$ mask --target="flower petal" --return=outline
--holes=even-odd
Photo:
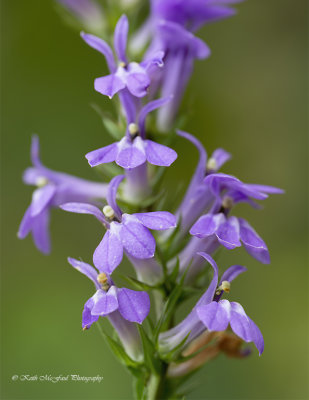
[[[107,291],[109,292],[102,291],[104,290],[99,289],[92,298],[94,301],[93,307],[91,311],[91,314],[97,316],[101,316],[103,317],[113,312],[118,309],[117,291],[114,285]]]
[[[218,267],[216,263],[211,256],[206,253],[202,252],[196,253],[201,256],[210,264],[214,271],[214,275],[212,280],[207,290],[203,296],[201,297],[196,306],[197,307],[210,303],[212,301],[215,294],[218,283]]]
[[[31,204],[27,209],[23,217],[19,227],[18,234],[18,238],[23,239],[28,235],[32,228],[33,218],[31,215]]]
[[[150,310],[150,301],[149,296],[146,292],[140,291],[136,291],[124,288],[120,288],[122,289],[118,289],[118,295],[119,311],[122,316],[127,320],[132,322],[136,322],[141,324],[147,316]]]
[[[126,84],[128,89],[131,93],[133,96],[138,97],[138,98],[143,97],[147,94],[147,90],[150,84],[150,80],[146,72],[136,63],[130,63],[128,67],[128,72],[126,76]]]
[[[224,223],[219,226],[216,235],[219,241],[222,245],[228,249],[233,249],[236,247],[240,247],[241,245],[239,238],[239,231],[240,231],[238,219],[235,217],[229,217]]]
[[[126,15],[122,15],[118,21],[116,27],[115,26],[114,39],[114,45],[115,51],[120,62],[123,62],[127,64],[126,48],[127,44],[127,39],[129,26],[128,19]]]
[[[119,78],[116,74],[112,74],[106,76],[95,79],[94,87],[96,91],[102,94],[107,96],[111,99],[116,93],[125,88],[125,84],[121,78]]]
[[[168,147],[155,142],[150,140],[145,140],[145,149],[146,153],[147,161],[151,164],[159,166],[169,166],[175,161],[177,157],[177,153],[172,149]]]
[[[209,331],[223,331],[227,329],[229,321],[230,309],[230,304],[227,300],[223,300],[219,302],[213,301],[210,303],[197,308],[197,312],[198,316],[203,323]]]
[[[235,302],[231,302],[230,305],[231,305],[231,309],[230,324],[232,329],[236,335],[237,335],[245,341],[248,342],[252,341],[251,334],[250,322],[243,308],[239,303]]]
[[[94,303],[93,298],[91,298],[85,303],[84,308],[82,315],[82,325],[83,329],[89,329],[91,325],[99,319],[99,316],[94,316],[91,314],[91,310],[93,306]]]
[[[118,188],[120,184],[123,180],[125,176],[123,175],[118,175],[111,180],[108,186],[107,195],[107,201],[110,206],[111,206],[119,220],[121,220],[122,214],[122,212],[118,205],[116,200]]]
[[[213,153],[211,157],[213,159],[216,161],[216,170],[219,170],[227,161],[231,159],[231,154],[227,152],[223,149],[221,148],[217,148]]]
[[[232,282],[238,275],[246,271],[247,269],[246,267],[239,265],[234,265],[230,267],[223,273],[219,285],[224,281]]]
[[[270,264],[270,258],[269,253],[267,247],[265,243],[262,239],[246,220],[239,218],[240,230],[240,238],[243,243],[245,248],[250,255],[256,259],[264,264]]]
[[[264,349],[264,341],[263,336],[260,330],[256,324],[248,317],[249,321],[250,321],[251,335],[253,343],[254,343],[258,350],[260,355],[263,353]]]
[[[113,144],[106,146],[96,150],[90,152],[86,154],[86,158],[91,167],[93,167],[99,165],[103,163],[107,163],[115,161],[118,151],[118,143],[113,143]]]
[[[45,254],[49,254],[50,252],[50,248],[49,221],[49,210],[47,209],[48,210],[43,210],[40,214],[33,218],[32,223],[32,234],[34,242],[36,246],[41,252]]]
[[[224,223],[225,218],[224,217],[222,213],[214,215],[210,214],[204,215],[198,219],[198,220],[192,227],[190,231],[190,234],[196,236],[200,238],[204,238],[208,236],[213,235],[217,230],[220,225],[220,224]]]
[[[31,207],[31,214],[33,217],[41,213],[44,208],[48,206],[48,205],[52,199],[56,192],[56,186],[52,184],[48,184],[44,186],[44,187],[36,189],[33,193]]]
[[[156,244],[155,240],[149,230],[140,223],[133,218],[127,214],[123,214],[123,221],[122,228],[120,232],[121,241],[126,251],[132,256],[139,259],[146,259],[151,258],[154,256]]]
[[[98,290],[100,287],[100,286],[97,280],[98,273],[97,272],[92,266],[84,262],[69,257],[68,260],[69,263],[77,270],[89,278],[95,285]]]
[[[185,204],[191,196],[197,185],[201,184],[205,176],[207,159],[207,154],[204,147],[200,141],[192,135],[188,133],[183,131],[177,130],[177,134],[191,142],[197,149],[199,153],[199,160],[190,184],[182,204]]]
[[[72,202],[70,203],[65,203],[59,206],[62,209],[66,211],[81,214],[89,214],[94,216],[102,223],[107,226],[109,225],[104,216],[101,210],[97,207],[93,205],[86,203],[82,203]]]
[[[282,194],[285,192],[282,189],[271,186],[266,185],[250,184],[246,184],[252,189],[263,193],[272,194]]]
[[[121,263],[123,255],[123,247],[119,239],[115,233],[108,229],[102,240],[96,249],[93,255],[93,260],[95,267],[101,271],[106,273],[111,274],[117,266]]]
[[[141,134],[141,137],[145,137],[145,121],[147,116],[150,112],[155,110],[171,101],[173,97],[171,94],[170,96],[151,101],[152,102],[147,103],[141,110],[139,114],[138,122],[140,134]]]
[[[33,135],[32,137],[31,146],[31,159],[32,163],[35,167],[39,167],[42,165],[40,159],[39,154],[40,150],[39,143],[39,138],[37,135]]]
[[[143,164],[146,160],[146,156],[145,154],[140,147],[136,146],[136,138],[133,143],[127,143],[127,145],[119,150],[116,160],[117,164],[125,169],[131,169]]]
[[[132,216],[136,217],[144,226],[150,229],[157,230],[165,230],[171,228],[176,227],[176,219],[174,215],[168,212],[162,211],[158,211],[156,212],[140,213],[132,214]]]
[[[98,37],[90,34],[85,34],[83,31],[81,34],[82,39],[91,47],[98,51],[105,56],[108,66],[109,69],[111,73],[114,73],[116,69],[116,66],[113,53],[110,47],[105,41]]]

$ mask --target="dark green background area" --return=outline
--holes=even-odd
[[[86,333],[81,331],[81,313],[84,302],[93,294],[92,284],[70,267],[66,261],[67,255],[91,261],[91,255],[102,234],[99,224],[91,218],[65,214],[54,209],[52,221],[53,253],[47,257],[37,252],[30,238],[18,242],[16,233],[23,214],[30,201],[32,190],[21,183],[22,172],[29,164],[30,135],[35,131],[40,136],[43,161],[48,166],[90,179],[98,176],[88,166],[83,154],[110,142],[100,120],[89,105],[95,101],[104,108],[110,108],[109,101],[93,91],[93,79],[104,74],[105,64],[103,57],[86,46],[77,33],[67,28],[54,10],[52,2],[45,0],[3,0],[2,5],[2,151],[1,155],[2,171],[2,292],[2,399],[132,399],[130,377],[114,358],[95,327]],[[222,356],[202,369],[194,381],[197,385],[189,399],[308,399],[308,323],[307,194],[308,173],[306,132],[307,124],[307,0],[249,0],[239,6],[239,16],[204,28],[201,34],[214,52],[209,60],[196,63],[195,72],[187,92],[189,118],[185,128],[200,138],[210,154],[218,145],[233,153],[233,160],[223,169],[245,181],[275,185],[285,189],[286,195],[272,197],[264,203],[265,210],[254,210],[244,207],[235,211],[248,219],[269,245],[272,261],[271,266],[264,266],[248,257],[242,249],[223,253],[219,261],[222,268],[237,263],[246,265],[249,271],[233,283],[229,299],[242,302],[248,313],[260,327],[265,339],[265,353],[259,358],[256,351],[247,360],[231,360]],[[176,144],[179,158],[167,175],[171,194],[181,181],[188,182],[197,158],[195,149],[179,139]],[[12,381],[11,376],[16,375],[42,375],[77,374],[87,376],[102,375],[103,383],[45,383]]]

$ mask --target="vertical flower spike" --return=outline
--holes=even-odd
[[[91,206],[80,203],[69,203],[61,205],[62,210],[77,213],[85,213],[92,214],[108,229],[102,240],[96,249],[93,256],[94,265],[102,272],[111,274],[117,266],[121,263],[124,249],[128,255],[138,259],[149,259],[154,256],[156,244],[154,238],[148,229],[160,230],[164,230],[172,228],[176,226],[176,218],[171,214],[167,212],[156,212],[129,214],[123,214],[116,201],[116,196],[119,185],[124,176],[116,176],[110,183],[107,196],[109,204],[103,208],[103,212],[95,206]]]
[[[22,178],[26,184],[37,186],[37,189],[33,192],[32,201],[25,214],[21,222],[18,233],[18,238],[23,239],[31,232],[36,246],[42,253],[50,253],[49,218],[51,208],[57,207],[61,204],[70,201],[81,201],[93,203],[95,199],[105,199],[107,192],[107,185],[105,184],[92,182],[59,172],[53,171],[47,168],[41,163],[39,155],[39,140],[37,136],[33,136],[31,147],[31,159],[33,167],[27,168]]]

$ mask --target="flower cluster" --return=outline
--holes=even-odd
[[[280,189],[268,186],[245,183],[233,176],[219,171],[232,156],[220,147],[209,157],[199,140],[187,132],[176,129],[179,108],[196,59],[204,59],[210,56],[210,48],[194,34],[205,24],[235,15],[232,6],[241,0],[150,0],[150,16],[135,32],[129,42],[129,24],[126,14],[119,18],[114,30],[113,49],[105,39],[106,16],[95,0],[57,1],[81,23],[81,27],[90,31],[80,33],[84,42],[104,56],[108,67],[108,73],[95,79],[94,90],[112,100],[116,94],[119,98],[117,117],[110,126],[111,134],[118,139],[106,146],[86,152],[85,156],[90,166],[106,169],[107,164],[114,163],[118,166],[111,169],[113,176],[109,183],[93,182],[48,169],[40,162],[38,137],[33,137],[31,152],[32,167],[24,172],[24,183],[36,186],[31,203],[22,220],[18,234],[21,239],[31,232],[36,245],[44,254],[50,251],[49,226],[50,209],[57,208],[73,213],[93,215],[101,225],[103,237],[97,247],[91,250],[94,267],[80,260],[69,258],[69,263],[94,283],[96,292],[85,304],[82,316],[82,328],[87,331],[101,317],[107,317],[117,334],[117,342],[104,333],[116,354],[141,383],[137,398],[172,398],[178,387],[167,380],[189,375],[203,363],[221,352],[237,357],[249,354],[248,348],[243,349],[243,343],[253,342],[261,355],[264,348],[263,336],[255,323],[249,318],[241,305],[221,298],[230,292],[231,282],[247,268],[236,264],[225,270],[219,280],[219,269],[213,258],[220,248],[229,251],[241,246],[254,258],[264,264],[270,263],[269,252],[264,241],[246,220],[233,214],[238,203],[246,203],[255,208],[271,194],[282,193]],[[181,198],[174,199],[170,212],[161,190],[164,167],[172,166],[178,155],[172,147],[176,138],[187,141],[189,148],[192,144],[199,152],[199,159],[190,183]],[[173,315],[192,291],[200,291],[200,297],[190,312],[182,321],[175,324]],[[133,267],[136,277],[122,276],[133,289],[117,286],[116,281],[121,277],[113,272],[121,265],[124,254]],[[209,266],[214,274],[205,292]],[[207,345],[201,354],[200,343],[205,336]],[[149,330],[143,322],[146,318]]]

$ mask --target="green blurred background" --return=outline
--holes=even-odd
[[[114,358],[95,328],[83,333],[80,324],[83,303],[93,292],[93,286],[66,263],[66,256],[81,257],[90,262],[92,252],[101,235],[99,224],[90,218],[54,211],[52,221],[53,253],[47,257],[37,252],[30,238],[18,242],[16,235],[19,223],[31,197],[32,189],[21,183],[22,172],[29,164],[30,137],[33,132],[40,134],[43,162],[52,168],[89,178],[96,177],[84,158],[86,152],[109,142],[100,120],[88,104],[95,101],[105,108],[110,107],[109,101],[93,91],[93,78],[101,75],[106,66],[103,57],[88,48],[76,33],[65,26],[55,11],[51,0],[3,0],[2,5],[2,155],[2,292],[2,399],[132,399],[130,377]],[[190,399],[308,399],[308,325],[307,192],[308,174],[307,151],[307,0],[250,0],[240,5],[237,17],[207,27],[200,33],[214,51],[209,61],[197,63],[194,75],[187,93],[190,105],[190,117],[185,128],[200,138],[210,152],[220,145],[232,153],[234,158],[223,171],[234,174],[245,181],[276,185],[286,190],[286,196],[274,196],[265,202],[265,210],[258,211],[243,207],[241,211],[268,243],[272,258],[271,266],[262,266],[247,256],[243,250],[223,253],[220,260],[221,267],[243,262],[250,270],[233,285],[230,298],[241,302],[262,331],[265,339],[265,353],[259,358],[256,351],[247,360],[231,360],[222,356],[203,368],[194,380],[199,386],[193,390]],[[196,161],[196,151],[180,139],[177,143],[179,159],[166,175],[172,191],[180,181],[188,180]],[[12,375],[103,375],[103,383],[45,383],[12,381]]]

